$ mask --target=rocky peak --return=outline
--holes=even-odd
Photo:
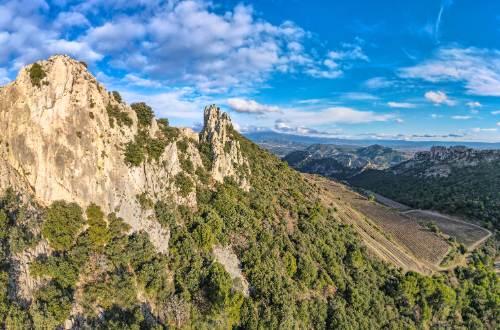
[[[85,64],[64,55],[58,55],[22,68],[16,80],[0,89],[0,192],[8,187],[31,194],[41,205],[48,205],[57,199],[75,202],[84,207],[92,203],[98,204],[106,213],[115,212],[120,216],[135,230],[146,230],[159,250],[165,251],[168,246],[168,235],[154,219],[152,209],[144,206],[144,200],[155,202],[159,200],[196,207],[196,186],[207,182],[206,178],[200,178],[197,169],[204,166],[198,147],[198,137],[192,130],[171,128],[153,119],[150,124],[139,123],[136,111],[122,101],[118,93],[109,93],[87,69]],[[248,190],[248,182],[244,173],[249,164],[241,153],[239,142],[231,140],[233,129],[229,117],[213,105],[205,109],[205,127],[200,137],[203,142],[209,143],[213,159],[211,168],[206,168],[214,181],[222,182],[226,176],[232,176]],[[149,143],[145,136],[155,142],[155,158],[143,158],[133,165],[125,160],[125,154],[137,140],[138,136],[142,136],[142,143]]]
[[[209,144],[211,146],[212,166],[211,173],[213,178],[219,182],[223,182],[225,177],[232,177],[246,190],[250,189],[248,180],[249,168],[248,160],[243,156],[239,142],[235,137],[234,129],[231,121],[227,113],[221,112],[220,108],[213,104],[204,108],[204,126],[200,134],[200,142]]]

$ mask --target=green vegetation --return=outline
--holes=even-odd
[[[166,146],[166,142],[160,138],[151,138],[147,132],[148,131],[141,130],[135,137],[134,141],[129,142],[126,146],[125,151],[125,161],[128,165],[133,166],[138,166],[146,160],[149,161],[158,161],[162,154]]]
[[[176,175],[175,179],[175,183],[182,197],[187,197],[192,191],[194,187],[194,185],[191,179],[187,175],[182,172],[181,172]]]
[[[29,68],[29,73],[32,85],[38,87],[42,86],[41,85],[41,81],[46,77],[46,74],[41,65],[37,63],[35,63]]]
[[[145,103],[144,102],[141,102],[137,103],[133,103],[131,104],[131,108],[136,112],[138,119],[139,126],[144,127],[148,127],[151,125],[152,121],[154,118],[154,114],[152,108]],[[168,120],[167,122],[167,127],[168,125]]]
[[[175,127],[173,127],[169,126],[169,122],[167,118],[162,118],[157,121],[158,124],[161,131],[163,135],[163,138],[167,143],[171,143],[175,141],[179,134],[179,130]]]
[[[176,205],[171,201],[159,201],[153,207],[156,220],[170,231],[168,254],[158,253],[145,232],[128,233],[128,227],[114,214],[105,215],[97,206],[91,205],[85,210],[88,226],[84,228],[82,210],[72,204],[56,202],[45,211],[45,216],[37,218],[40,212],[29,212],[12,191],[0,200],[0,252],[0,326],[16,324],[23,328],[58,328],[67,317],[75,300],[84,308],[80,316],[83,328],[146,329],[178,328],[192,329],[495,329],[498,324],[500,305],[500,281],[493,269],[496,248],[491,241],[481,250],[472,254],[466,266],[430,277],[410,272],[405,274],[369,256],[354,230],[340,221],[335,210],[322,204],[307,181],[281,161],[233,132],[249,160],[251,189],[245,192],[230,178],[214,187],[196,187],[198,205],[196,209]],[[29,266],[33,277],[45,279],[41,288],[36,291],[32,302],[19,301],[8,293],[10,281],[15,281],[15,274],[10,269],[12,261],[11,238],[15,228],[24,225],[35,234],[41,226],[43,237],[53,245],[56,241],[63,247],[48,255],[41,255]],[[211,250],[216,246],[230,246],[241,262],[242,272],[251,287],[249,295],[244,296],[223,265],[215,260]],[[187,194],[195,189],[192,180],[183,173],[175,178],[180,190]],[[55,227],[65,238],[54,239]]]
[[[113,98],[114,98],[116,102],[121,103],[122,103],[122,98],[119,92],[117,91],[112,91]]]
[[[42,234],[48,241],[51,247],[56,250],[68,250],[74,242],[76,236],[83,225],[84,221],[81,208],[77,204],[73,203],[69,204],[63,201],[52,203],[52,206],[47,210],[44,223],[42,229]]]
[[[108,104],[106,108],[110,125],[112,127],[114,127],[115,123],[115,119],[118,124],[118,126],[123,127],[121,126],[125,125],[129,127],[132,126],[133,122],[132,120],[125,111],[121,111],[118,105],[116,105]]]
[[[490,229],[500,230],[500,170],[500,161],[482,162],[476,166],[458,167],[451,167],[451,173],[447,176],[434,177],[419,175],[425,168],[426,164],[399,174],[389,170],[385,171],[368,170],[356,176],[350,180],[352,184],[368,189],[407,205],[421,209],[432,209],[477,220]]]

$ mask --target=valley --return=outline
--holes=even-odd
[[[464,258],[457,258],[456,262],[449,263],[443,268],[441,263],[453,249],[454,240],[466,246],[469,253],[491,236],[491,232],[479,226],[456,219],[434,212],[413,209],[377,194],[375,200],[371,200],[364,195],[357,193],[347,186],[332,180],[314,175],[305,174],[309,181],[320,187],[324,202],[335,206],[339,211],[339,216],[341,220],[353,226],[363,239],[365,243],[372,252],[404,270],[410,270],[428,274],[452,268],[463,262]],[[428,227],[428,223],[435,223],[442,234],[431,231]]]

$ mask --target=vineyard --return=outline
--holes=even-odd
[[[488,231],[478,226],[449,218],[449,217],[426,211],[412,210],[401,204],[389,207],[391,200],[384,199],[385,206],[353,191],[345,185],[322,177],[311,175],[306,175],[309,181],[314,182],[319,188],[324,202],[337,207],[340,220],[353,226],[358,232],[369,249],[377,256],[405,270],[411,270],[426,274],[442,269],[438,266],[452,249],[452,245],[446,240],[446,236],[451,237],[462,243],[469,249],[475,248],[490,235]],[[437,233],[430,230],[427,225],[429,222],[435,223],[441,232]],[[383,196],[376,196],[378,202]]]

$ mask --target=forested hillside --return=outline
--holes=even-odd
[[[492,160],[475,160],[469,165],[461,165],[461,160],[443,160],[438,162],[424,161],[409,161],[384,171],[369,170],[350,179],[351,184],[374,191],[392,199],[416,208],[438,210],[450,214],[460,215],[470,219],[476,219],[488,228],[500,230],[500,170],[500,159],[493,158]]]
[[[156,219],[171,231],[169,253],[157,253],[145,233],[129,233],[125,224],[113,214],[104,215],[95,204],[83,209],[75,204],[56,202],[46,209],[23,203],[13,191],[7,191],[0,203],[3,282],[1,320],[7,328],[54,328],[74,314],[72,325],[111,328],[153,328],[174,327],[201,328],[356,328],[404,328],[442,326],[453,328],[493,328],[497,326],[500,293],[498,277],[492,270],[491,249],[476,253],[467,267],[457,268],[453,273],[426,277],[413,273],[402,274],[368,256],[355,233],[336,219],[335,210],[321,205],[314,195],[315,188],[307,184],[298,173],[279,160],[233,132],[233,137],[240,140],[244,152],[249,158],[252,174],[252,189],[247,193],[230,180],[211,189],[199,189],[197,193],[199,206],[194,210],[164,201],[145,207],[153,207]],[[18,285],[23,276],[16,271],[21,251],[44,243],[49,242],[46,252],[29,263],[30,274],[38,279],[31,302],[21,298]],[[233,280],[223,266],[215,260],[211,251],[215,245],[231,246],[241,261],[242,272],[250,286],[249,294],[245,297],[241,281]]]

